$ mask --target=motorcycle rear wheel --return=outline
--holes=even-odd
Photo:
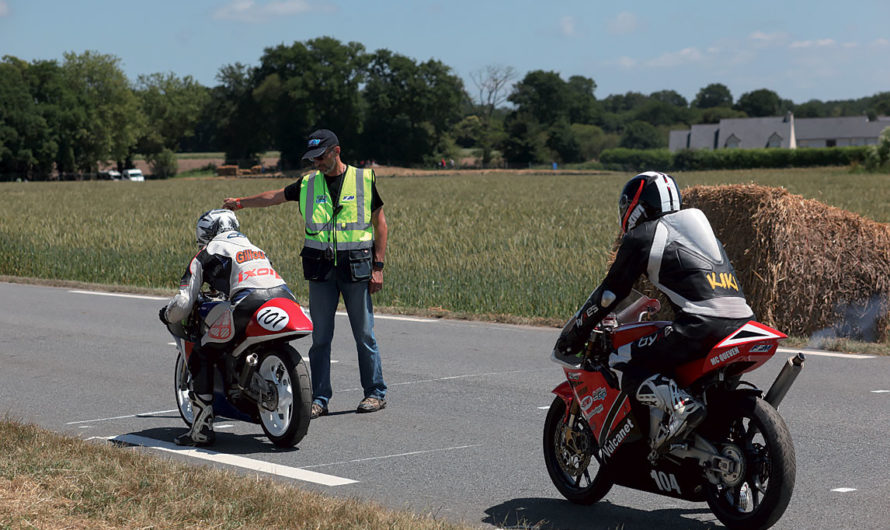
[[[589,505],[601,500],[611,488],[613,483],[605,469],[600,466],[595,454],[598,448],[596,440],[586,422],[580,415],[576,416],[573,425],[567,425],[566,405],[562,398],[557,396],[551,405],[545,423],[543,437],[543,447],[546,466],[552,482],[565,498],[576,504]]]
[[[707,484],[706,491],[707,503],[718,519],[729,528],[748,529],[765,529],[775,524],[785,511],[792,495],[796,472],[795,455],[790,433],[779,413],[768,403],[761,398],[748,397],[730,405],[717,421],[722,423],[719,428],[723,438],[717,446],[727,447],[728,443],[742,451],[744,460],[743,475],[735,486]]]
[[[262,352],[257,372],[261,377],[275,385],[278,395],[277,408],[273,412],[257,404],[258,414],[263,431],[274,444],[281,447],[292,447],[301,441],[308,431],[312,401],[310,377],[306,365],[302,361],[299,353],[290,346],[285,345],[273,350]]]

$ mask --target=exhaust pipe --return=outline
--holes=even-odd
[[[793,383],[802,369],[805,359],[803,353],[798,353],[788,359],[764,398],[769,403],[776,409],[784,398]]]

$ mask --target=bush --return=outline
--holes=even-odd
[[[665,149],[650,149],[646,150],[618,148],[605,150],[601,155],[600,161],[610,169],[635,171],[645,168],[652,169],[657,168],[664,171],[772,168],[805,167],[844,166],[865,161],[868,168],[868,156],[873,156],[873,163],[880,164],[879,154],[868,155],[879,152],[880,146],[784,149],[772,148],[754,149],[682,150],[672,153]],[[884,164],[890,156],[890,134],[888,134],[886,152]]]
[[[172,150],[164,148],[161,152],[147,156],[146,159],[151,169],[153,177],[164,179],[175,176],[178,172],[178,162],[175,154]]]

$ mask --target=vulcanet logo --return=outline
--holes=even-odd
[[[608,456],[611,457],[613,453],[624,440],[634,426],[633,422],[628,417],[627,423],[615,435],[612,439],[607,442],[603,448],[604,453]]]

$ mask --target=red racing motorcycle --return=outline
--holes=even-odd
[[[301,355],[287,342],[311,334],[313,327],[311,320],[298,303],[286,298],[273,298],[257,309],[246,326],[243,340],[233,345],[215,365],[213,408],[216,416],[260,424],[267,437],[277,446],[293,447],[307,434],[310,420],[311,386],[309,373]],[[174,370],[174,391],[180,415],[187,425],[191,426],[194,416],[188,394],[191,378],[188,368],[188,358],[196,342],[226,342],[235,333],[231,303],[203,292],[186,325],[176,322],[167,326],[175,339],[178,352]]]
[[[783,515],[792,495],[796,470],[794,449],[788,428],[776,409],[802,368],[805,358],[799,353],[789,359],[765,396],[760,389],[742,379],[742,375],[761,366],[776,353],[779,341],[787,335],[752,320],[722,340],[704,357],[677,367],[675,381],[706,405],[706,418],[682,439],[673,441],[660,456],[654,456],[649,447],[649,430],[657,427],[657,417],[650,418],[649,407],[638,404],[618,388],[618,380],[608,367],[608,355],[619,347],[655,333],[670,322],[644,320],[660,308],[659,302],[634,292],[593,331],[577,367],[553,359],[563,366],[567,380],[552,391],[557,395],[548,411],[543,434],[543,448],[548,473],[560,493],[575,504],[592,504],[603,498],[614,484],[694,502],[706,502],[718,519],[729,528],[769,528]]]

